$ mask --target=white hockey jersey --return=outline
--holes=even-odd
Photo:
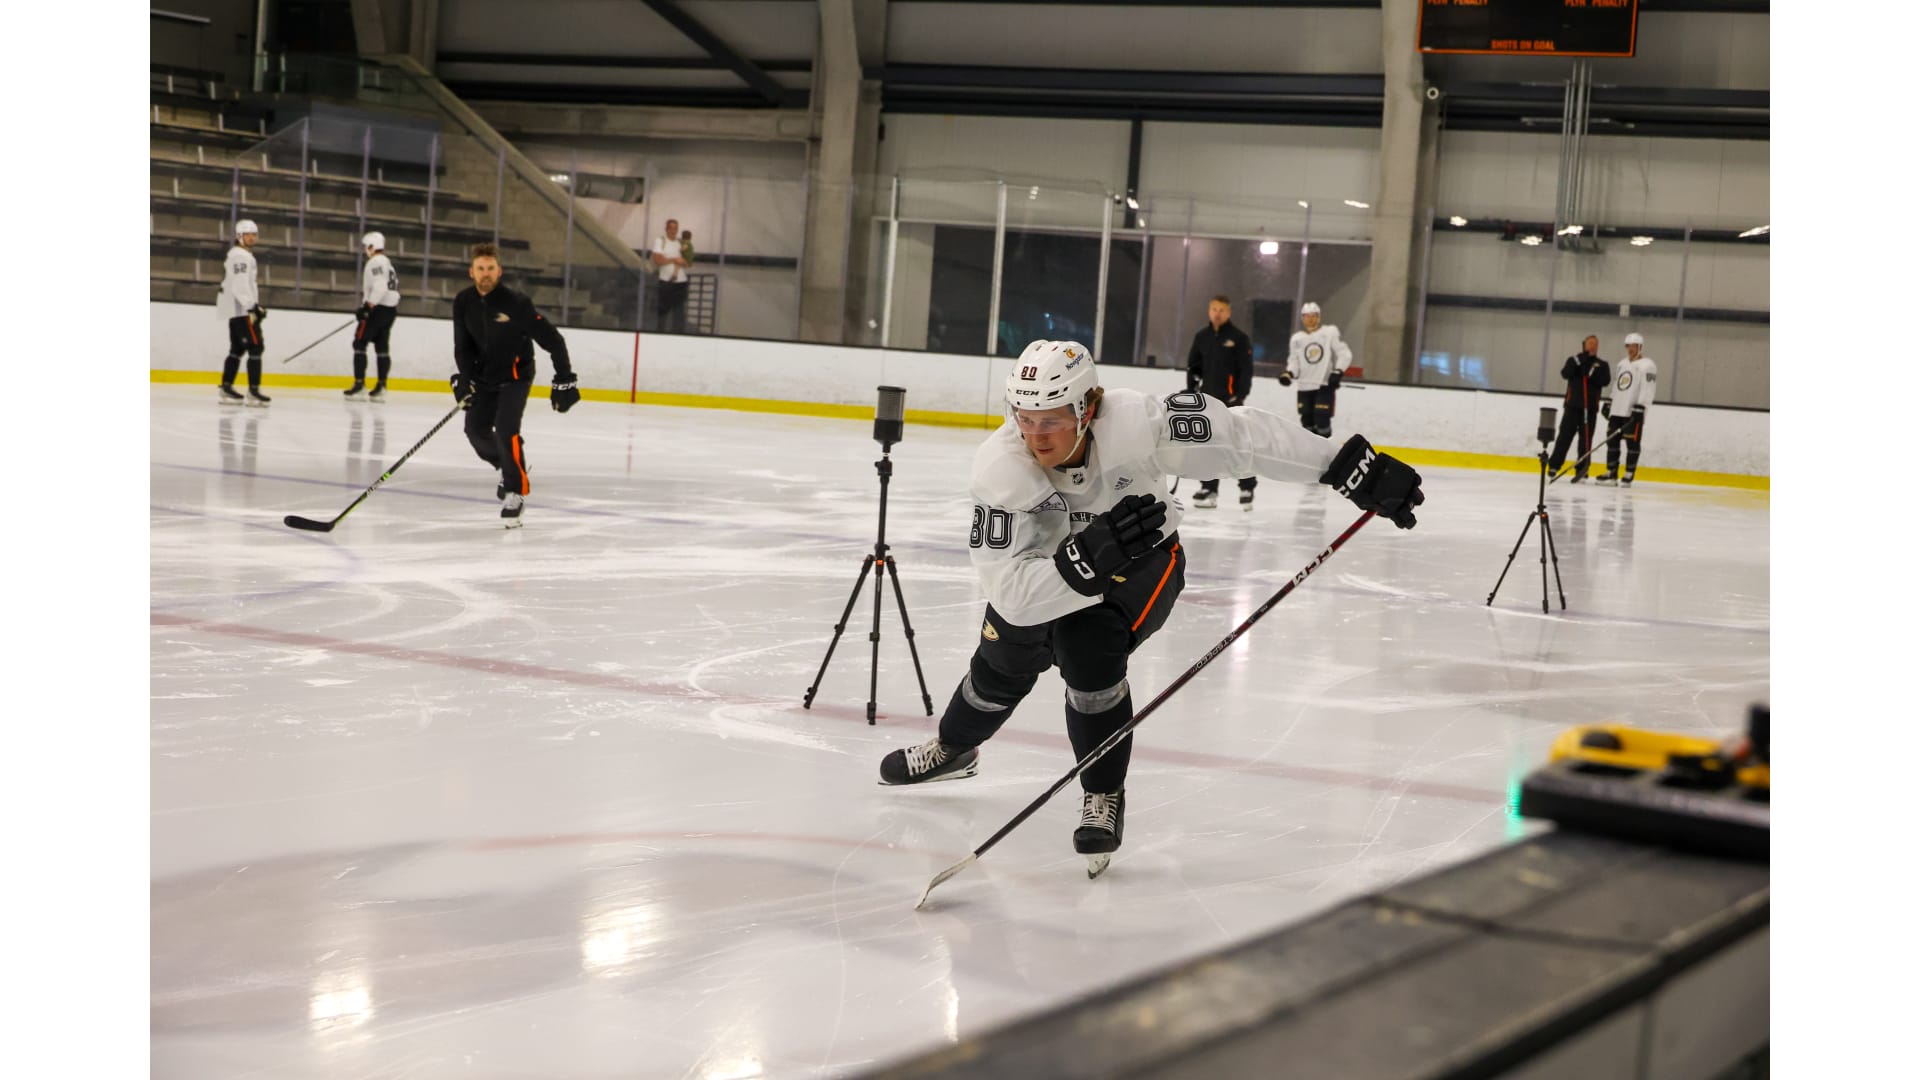
[[[1639,360],[1619,360],[1612,388],[1611,416],[1626,418],[1635,407],[1649,410],[1654,399],[1657,371],[1654,361],[1643,354]]]
[[[362,302],[370,306],[397,307],[401,299],[397,284],[397,274],[385,253],[378,253],[368,260],[363,273],[363,285]]]
[[[1297,331],[1290,338],[1287,368],[1294,379],[1293,389],[1297,391],[1317,390],[1326,384],[1330,372],[1343,372],[1351,365],[1352,355],[1350,348],[1342,339],[1338,327],[1324,322],[1315,332]]]
[[[244,247],[235,244],[226,256],[221,291],[217,305],[224,318],[232,318],[246,315],[250,309],[259,303],[257,263],[254,256]]]
[[[1248,407],[1232,407],[1198,392],[1180,392],[1160,399],[1131,389],[1107,389],[1091,427],[1089,451],[1080,466],[1046,469],[1035,461],[1010,418],[976,451],[971,480],[973,511],[969,552],[990,604],[1008,623],[1035,626],[1101,602],[1101,597],[1078,594],[1061,578],[1053,558],[1060,543],[1127,495],[1147,494],[1169,503],[1164,535],[1174,534],[1186,508],[1168,497],[1167,475],[1209,478],[1258,476],[1303,483],[1316,483],[1337,455],[1338,446],[1303,429],[1296,419]]]

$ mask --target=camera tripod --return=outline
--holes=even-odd
[[[1538,501],[1535,509],[1529,513],[1528,520],[1508,557],[1506,565],[1487,599],[1487,606],[1491,605],[1530,529],[1537,523],[1541,533],[1542,610],[1544,614],[1550,612],[1547,586],[1547,568],[1550,555],[1552,559],[1554,585],[1559,594],[1562,611],[1566,609],[1566,600],[1557,561],[1557,551],[1554,545],[1549,518],[1544,499],[1548,482],[1549,458],[1546,442],[1544,440],[1538,458],[1540,469],[1540,481]]]
[[[875,575],[872,628],[869,635],[871,650],[869,698],[866,705],[867,723],[876,724],[876,708],[880,625],[884,590],[883,579],[890,578],[927,715],[933,716],[932,701],[927,689],[898,577],[897,562],[889,556],[889,546],[885,540],[888,488],[892,472],[889,446],[883,444],[883,456],[875,464],[881,487],[877,538],[873,552],[866,556],[816,677],[803,698],[803,708],[810,708],[869,571]]]

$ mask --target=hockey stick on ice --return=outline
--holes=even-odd
[[[1568,465],[1549,479],[1549,485],[1574,472],[1596,453],[1605,448],[1615,440],[1631,431],[1632,427],[1623,427],[1609,436],[1599,444],[1593,447],[1574,462]]]
[[[283,521],[287,526],[306,531],[329,532],[371,494],[382,485],[422,446],[459,412],[466,408],[471,397],[461,401],[357,498],[336,516],[327,522],[295,515],[287,515]]]
[[[1231,645],[1268,611],[1286,597],[1374,516],[1374,511],[1367,511],[1334,540],[1287,583],[1135,715],[1131,720],[1101,743],[1046,791],[965,858],[934,877],[916,905],[916,910],[924,908],[933,890],[971,865],[1035,812],[1060,790],[1115,747],[1163,703]]]
[[[297,352],[281,360],[283,364],[288,363],[333,337],[343,330],[358,323],[358,319],[356,318],[328,333]]]

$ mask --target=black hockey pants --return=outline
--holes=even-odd
[[[484,385],[476,389],[465,417],[465,433],[477,455],[500,471],[502,483],[508,492],[531,493],[523,441],[520,434],[523,415],[532,384],[526,380],[502,384]]]
[[[1066,724],[1076,760],[1083,758],[1132,718],[1131,696],[1125,685],[1129,655],[1164,624],[1183,586],[1186,555],[1175,537],[1128,568],[1125,579],[1107,592],[1101,603],[1036,626],[1013,626],[988,605],[980,641],[970,663],[970,670],[954,693],[939,724],[940,741],[960,747],[978,746],[992,737],[1032,689],[1041,673],[1057,663],[1067,687]],[[1122,790],[1129,767],[1132,735],[1079,775],[1086,792],[1111,793]]]

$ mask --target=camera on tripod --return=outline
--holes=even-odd
[[[883,452],[889,451],[892,444],[902,441],[904,432],[904,400],[906,392],[904,388],[891,386],[879,386],[874,423],[873,438],[883,446]]]
[[[1566,599],[1558,568],[1557,551],[1554,544],[1545,497],[1548,478],[1550,455],[1549,449],[1555,434],[1557,409],[1549,406],[1539,408],[1536,436],[1541,446],[1537,459],[1539,467],[1538,501],[1507,559],[1506,565],[1487,599],[1487,605],[1491,606],[1529,532],[1537,525],[1540,529],[1542,613],[1550,612],[1547,585],[1547,572],[1550,560],[1562,610],[1566,610]]]
[[[1544,448],[1550,445],[1554,441],[1557,409],[1550,407],[1540,407],[1539,412],[1538,427],[1536,433],[1537,438]]]
[[[914,635],[899,582],[897,563],[886,541],[888,490],[893,470],[890,454],[891,446],[904,438],[904,387],[879,386],[872,437],[882,445],[882,459],[874,463],[880,484],[878,532],[874,549],[865,558],[815,679],[803,697],[803,708],[810,709],[869,572],[874,574],[873,622],[869,638],[871,645],[869,693],[865,711],[869,725],[876,723],[880,625],[885,579],[890,579],[927,716],[933,715],[932,700],[927,690],[914,639]]]

